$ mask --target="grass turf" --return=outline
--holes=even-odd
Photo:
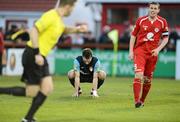
[[[180,109],[180,81],[176,81],[172,79],[154,79],[151,90],[144,107],[139,109],[134,108],[132,88],[132,82],[133,78],[122,78],[120,77],[116,78],[108,77],[105,83],[99,91],[100,98],[92,98],[90,95],[91,84],[82,84],[83,94],[79,98],[75,98],[71,97],[73,90],[68,80],[65,76],[54,76],[54,91],[47,100],[37,113],[35,118],[38,118],[38,122],[145,122],[180,122],[180,115],[179,117]],[[20,122],[21,118],[25,115],[29,107],[31,102],[31,98],[16,97],[5,95],[0,95],[0,122]],[[19,82],[20,77],[14,77],[0,76],[0,87],[11,86],[23,86],[23,83]]]

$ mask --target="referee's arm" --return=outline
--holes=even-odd
[[[33,48],[38,48],[39,47],[38,40],[39,33],[36,27],[35,26],[31,29],[30,33],[30,37],[32,42]]]
[[[44,65],[44,60],[42,56],[40,54],[39,49],[38,38],[39,34],[38,30],[35,26],[31,29],[30,33],[30,37],[32,42],[33,49],[35,56],[35,63],[41,66]]]
[[[83,33],[88,31],[87,25],[78,25],[80,26],[72,27],[65,27],[64,33],[66,34],[73,33]]]

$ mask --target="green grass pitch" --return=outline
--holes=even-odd
[[[176,81],[172,79],[154,79],[153,81],[152,88],[148,97],[145,105],[143,108],[137,109],[134,108],[132,88],[132,82],[133,78],[123,78],[119,77],[115,78],[109,77],[106,79],[105,83],[99,91],[100,98],[92,98],[90,95],[91,84],[82,84],[83,94],[79,98],[75,98],[71,97],[73,90],[68,80],[65,76],[54,76],[54,92],[50,96],[45,103],[37,113],[36,116],[38,122],[180,122],[180,81]],[[0,122],[20,122],[21,118],[25,115],[29,107],[31,102],[31,98],[16,97],[5,95],[0,95]],[[19,82],[20,77],[14,77],[0,76],[0,87],[11,86],[23,86],[23,83]]]

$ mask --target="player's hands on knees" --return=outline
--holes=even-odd
[[[76,27],[78,33],[79,32],[81,33],[88,32],[88,28],[87,25],[80,25]]]
[[[153,57],[154,56],[158,56],[159,52],[159,49],[157,48],[151,51]]]
[[[130,60],[133,60],[134,58],[134,53],[133,52],[129,52],[129,56],[128,56]]]
[[[43,59],[42,55],[38,54],[36,55],[35,56],[35,63],[40,66],[44,65],[44,57]]]

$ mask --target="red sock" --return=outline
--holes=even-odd
[[[141,90],[141,80],[136,78],[134,80],[133,87],[134,97],[135,103],[139,102]]]
[[[141,99],[140,98],[141,102],[145,103],[144,102],[146,97],[151,87],[151,82],[147,82],[149,83],[144,83],[143,85],[143,89]]]

